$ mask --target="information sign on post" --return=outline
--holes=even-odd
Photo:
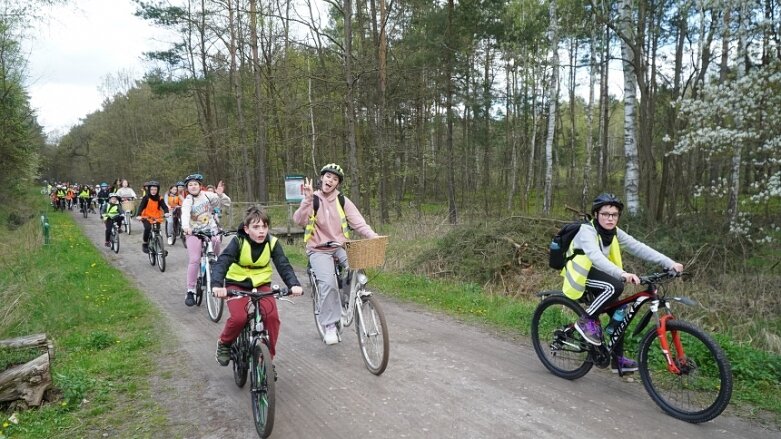
[[[285,175],[285,187],[286,203],[300,203],[303,198],[303,192],[302,190],[305,176],[297,174],[291,174],[289,175]]]

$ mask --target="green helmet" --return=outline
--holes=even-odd
[[[344,173],[342,167],[335,163],[329,163],[321,168],[320,173],[321,176],[328,172],[332,173],[338,176],[341,183],[344,179]]]

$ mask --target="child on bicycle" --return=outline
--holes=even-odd
[[[594,199],[591,210],[593,221],[582,225],[573,239],[567,252],[568,261],[562,271],[564,295],[574,300],[582,299],[585,292],[587,297],[595,297],[575,326],[577,330],[587,342],[598,346],[602,344],[602,330],[598,317],[606,307],[618,300],[623,291],[625,282],[639,284],[639,277],[634,273],[629,273],[623,269],[621,250],[625,249],[638,258],[648,261],[679,272],[683,272],[683,265],[640,242],[616,226],[625,204],[612,193],[602,193]],[[611,361],[611,369],[618,374],[619,365],[623,373],[637,371],[637,364],[634,360],[624,357],[622,344],[616,344],[614,351],[614,357]]]
[[[149,253],[148,243],[151,232],[152,222],[161,222],[164,216],[169,217],[169,211],[167,206],[161,198],[159,193],[160,183],[152,179],[144,185],[146,192],[138,208],[137,219],[142,221],[144,229],[142,240],[142,249],[143,253]]]
[[[168,210],[171,214],[166,221],[166,225],[168,238],[167,242],[169,246],[173,244],[174,225],[174,220],[179,216],[182,202],[177,185],[172,185],[169,190],[165,198],[165,203],[168,208]]]
[[[123,219],[119,203],[119,198],[116,193],[110,193],[107,206],[106,205],[105,211],[101,216],[105,224],[105,247],[111,247],[110,240],[111,229],[114,223],[116,223],[118,227],[121,227]]]
[[[187,194],[182,204],[181,215],[182,229],[186,236],[186,243],[188,255],[188,265],[186,281],[186,293],[185,306],[195,306],[195,290],[201,254],[201,243],[198,237],[192,235],[193,229],[210,229],[214,232],[218,232],[218,226],[214,217],[214,209],[221,207],[226,196],[224,196],[224,185],[221,180],[218,184],[215,193],[208,193],[202,189],[203,175],[195,173],[188,176],[184,180],[187,190]],[[219,235],[212,238],[215,254],[220,254],[220,244]]]
[[[339,263],[348,270],[347,256],[345,251],[341,246],[333,247],[328,244],[335,242],[341,244],[348,240],[350,228],[366,238],[373,238],[378,236],[368,224],[352,201],[342,195],[338,189],[344,179],[344,173],[341,167],[333,162],[324,166],[320,172],[320,189],[313,191],[312,183],[307,177],[302,188],[304,198],[293,216],[295,222],[305,227],[304,239],[310,266],[316,277],[320,294],[318,298],[320,305],[319,323],[324,327],[326,344],[338,343],[336,324],[341,318],[341,298],[334,270],[334,258],[338,258]]]
[[[236,236],[223,251],[212,268],[212,283],[214,295],[221,298],[227,297],[227,289],[232,287],[243,290],[250,290],[254,288],[266,292],[271,290],[270,285],[272,273],[270,264],[271,260],[293,296],[303,295],[303,290],[277,238],[268,234],[270,223],[267,213],[259,207],[252,206],[248,209]],[[230,315],[219,338],[216,353],[216,359],[220,365],[227,366],[230,360],[230,347],[239,335],[248,318],[249,296],[227,298],[226,302]],[[268,330],[270,342],[269,350],[273,358],[275,354],[275,347],[279,332],[280,322],[275,297],[263,297],[258,303],[263,317],[264,327]]]

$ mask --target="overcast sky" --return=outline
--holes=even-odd
[[[142,78],[145,68],[142,58],[142,52],[166,47],[167,43],[161,42],[162,32],[134,15],[135,7],[131,0],[70,0],[70,6],[53,8],[48,22],[38,26],[34,32],[34,39],[27,48],[30,63],[29,68],[28,87],[31,97],[31,103],[38,116],[38,120],[48,134],[56,130],[63,134],[85,116],[99,109],[104,98],[98,90],[106,75],[128,70],[135,79]]]

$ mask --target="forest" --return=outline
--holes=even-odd
[[[150,69],[139,80],[122,71],[106,75],[100,88],[106,97],[101,107],[61,136],[44,136],[25,88],[26,63],[20,45],[39,8],[59,1],[41,0],[23,6],[6,0],[0,22],[1,156],[4,170],[0,178],[3,195],[41,179],[88,182],[128,178],[134,186],[153,178],[169,184],[196,170],[215,182],[224,179],[234,200],[265,203],[282,202],[285,174],[315,175],[324,163],[339,162],[348,173],[343,189],[374,222],[388,224],[414,213],[443,212],[452,225],[471,215],[494,217],[517,213],[564,217],[566,206],[586,210],[595,193],[611,190],[626,200],[628,214],[655,223],[673,223],[688,215],[705,215],[718,229],[755,244],[779,241],[781,205],[781,83],[780,2],[769,0],[613,1],[453,0],[438,2],[369,0],[317,1],[198,0],[134,1],[137,15],[173,35],[169,49],[145,54]]]

